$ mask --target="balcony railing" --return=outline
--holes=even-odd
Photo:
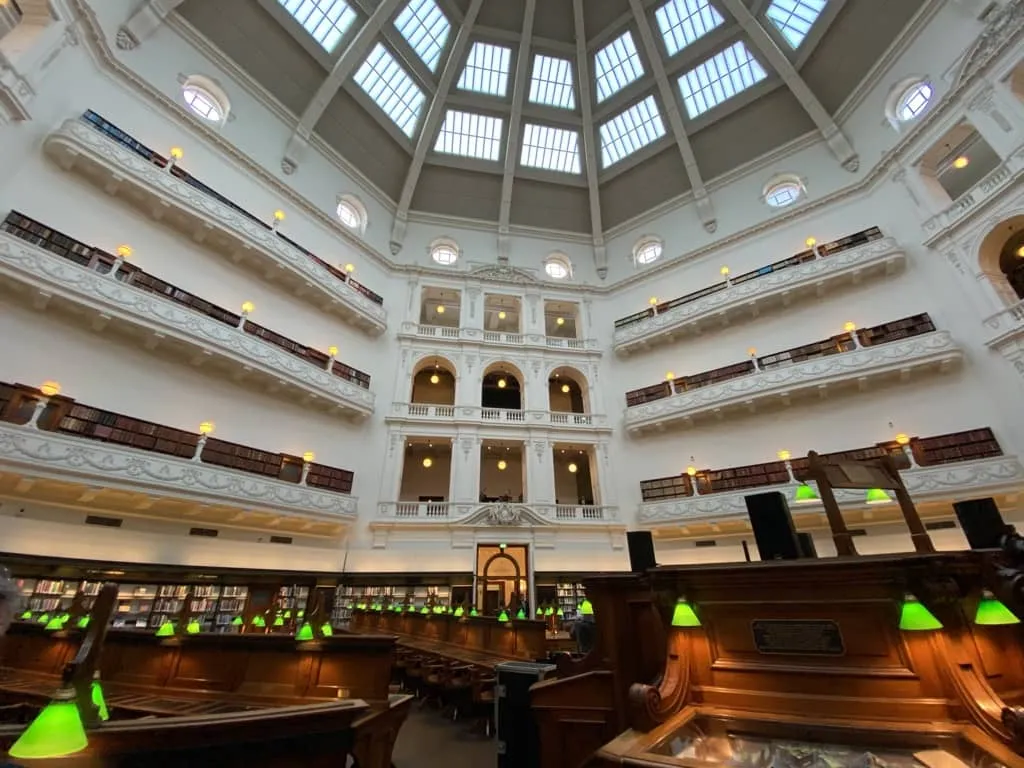
[[[85,269],[110,276],[120,283],[202,315],[223,325],[256,337],[319,369],[364,389],[369,389],[370,375],[334,359],[327,354],[301,344],[252,322],[240,315],[218,306],[160,279],[109,253],[71,238],[37,221],[12,210],[0,226],[1,230]]]
[[[354,279],[351,275],[302,247],[281,233],[276,225],[269,224],[184,171],[176,162],[156,153],[94,113],[88,113],[79,120],[70,120],[45,140],[44,149],[64,168],[80,167],[86,176],[97,177],[108,193],[114,194],[125,183],[132,186],[131,200],[157,220],[164,219],[201,242],[208,237],[235,262],[248,261],[261,264],[267,277],[279,278],[300,295],[311,292],[327,298],[329,308],[376,335],[386,329],[386,315],[381,297]]]
[[[924,228],[930,239],[935,237],[940,232],[960,221],[981,207],[986,202],[993,199],[1016,180],[1024,169],[1024,155],[1019,151],[1010,155],[1009,159],[992,170],[973,187],[954,201],[943,211],[925,222]]]
[[[1016,339],[1024,335],[1024,300],[1023,300],[987,318],[984,323],[991,335],[987,342],[987,346],[1000,346],[1011,340]]]
[[[401,333],[406,336],[453,341],[469,341],[488,344],[496,344],[516,346],[537,347],[569,351],[591,352],[599,350],[597,340],[572,338],[557,336],[547,336],[540,334],[487,331],[480,329],[422,324],[407,321],[402,324]]]
[[[594,505],[572,505],[541,503],[478,503],[397,501],[378,503],[377,523],[464,524],[518,525],[529,523],[541,525],[583,525],[592,524],[605,525],[617,523],[617,507]]]
[[[640,482],[642,502],[657,502],[675,498],[758,489],[806,480],[809,465],[807,457],[799,457],[786,461],[781,460],[752,465],[713,470],[709,469],[697,470],[692,478],[687,473]],[[1003,452],[991,429],[985,428],[930,437],[912,437],[904,446],[895,441],[879,442],[876,446],[822,455],[826,461],[859,461],[891,456],[899,470],[930,467],[1002,456]]]
[[[396,402],[392,404],[391,420],[402,419],[430,421],[471,422],[520,426],[542,426],[580,428],[606,428],[608,424],[607,416],[600,414],[578,413],[557,411],[525,410],[494,408],[466,405],[446,405]]]

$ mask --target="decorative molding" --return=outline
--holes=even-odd
[[[1016,456],[1002,456],[974,461],[905,470],[901,474],[908,491],[916,502],[965,499],[1006,491],[1018,491],[1024,483],[1024,467]],[[639,505],[638,521],[653,526],[702,520],[713,521],[747,517],[747,509],[744,499],[747,494],[778,490],[792,494],[795,484],[760,487],[741,491],[708,494]],[[836,488],[835,493],[837,501],[846,508],[864,506],[864,491]],[[799,505],[799,509],[822,510],[820,503]]]
[[[957,89],[967,86],[977,74],[993,61],[1004,48],[1024,31],[1024,0],[1011,0],[1006,4],[995,8],[986,18],[986,27],[965,58],[956,82]]]
[[[429,423],[437,425],[452,425],[501,426],[513,428],[529,428],[532,434],[538,429],[599,431],[605,432],[611,430],[607,416],[600,414],[562,412],[539,410],[521,410],[494,408],[484,408],[480,406],[458,404],[452,405],[394,402],[385,420],[390,423]]]
[[[675,421],[687,422],[702,416],[724,417],[728,411],[754,411],[758,404],[771,400],[787,399],[801,393],[816,393],[821,396],[834,387],[853,382],[865,388],[871,379],[896,374],[906,378],[913,369],[938,367],[942,372],[961,360],[963,354],[947,331],[936,331],[902,340],[849,351],[765,371],[759,371],[718,384],[696,389],[625,409],[624,424],[632,435],[651,428],[660,429]]]
[[[372,392],[349,382],[252,335],[176,304],[64,259],[6,233],[0,233],[0,273],[45,295],[59,295],[108,319],[116,317],[145,331],[150,339],[172,338],[210,354],[218,355],[236,365],[239,373],[261,372],[275,382],[286,381],[312,398],[325,400],[335,407],[361,418],[373,414],[375,397]]]
[[[296,285],[321,293],[331,301],[331,308],[356,325],[377,336],[386,329],[387,315],[383,307],[364,296],[268,229],[260,226],[230,207],[205,194],[112,141],[79,119],[70,119],[43,141],[44,150],[67,171],[86,161],[102,175],[106,191],[114,193],[121,184],[131,184],[135,191],[150,197],[150,213],[156,218],[162,218],[164,208],[172,207],[185,216],[169,217],[176,226],[184,226],[185,234],[201,240],[213,229],[230,240],[234,248],[233,259],[259,257],[288,274]]]
[[[943,211],[927,220],[923,225],[925,236],[923,244],[928,247],[934,247],[936,243],[977,218],[999,201],[1010,190],[1016,188],[1024,177],[1024,146],[1022,146]]]
[[[320,518],[334,522],[354,521],[357,516],[358,498],[211,465],[40,430],[29,427],[3,423],[0,427],[0,470],[32,478],[96,486],[170,499],[180,499],[212,505],[237,507],[269,514]]]
[[[486,346],[499,346],[526,347],[543,350],[549,350],[554,353],[581,353],[598,356],[602,353],[597,339],[577,339],[554,337],[531,333],[510,333],[484,330],[477,328],[438,326],[429,325],[408,321],[403,321],[398,331],[398,337],[413,340],[430,340],[432,350],[435,343],[451,343],[463,346],[468,343]]]
[[[536,528],[570,527],[574,529],[585,528],[622,528],[616,507],[499,502],[477,503],[437,502],[378,502],[377,519],[370,523],[371,529],[422,528],[427,526],[469,528],[481,527]]]
[[[904,266],[907,256],[893,238],[882,238],[858,247],[724,288],[717,292],[615,330],[612,345],[617,353],[627,354],[636,347],[645,347],[674,333],[697,329],[702,321],[726,322],[731,318],[753,318],[760,304],[770,299],[779,299],[786,306],[795,298],[805,295],[820,298],[826,287],[843,279],[861,280],[866,277],[891,275]],[[813,286],[817,291],[798,291]]]
[[[468,277],[474,279],[479,279],[494,282],[500,282],[518,285],[542,285],[543,283],[527,270],[503,264],[487,265],[471,268]]]

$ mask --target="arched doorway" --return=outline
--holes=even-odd
[[[1024,300],[1024,227],[1016,231],[1008,238],[1001,251],[999,261],[1000,269],[1006,278],[1018,299]]]
[[[1005,306],[1011,306],[1024,299],[1024,214],[1007,219],[995,226],[984,238],[978,251],[979,277],[988,281],[994,292]]]
[[[496,615],[504,608],[511,619],[521,608],[528,614],[529,585],[528,580],[528,550],[525,544],[479,544],[477,550],[477,607],[484,615]]]
[[[481,389],[481,407],[486,408],[516,410],[523,410],[523,384],[525,380],[521,372],[509,363],[500,362],[491,364],[484,372]]]
[[[586,379],[578,370],[567,366],[562,366],[553,370],[549,376],[549,410],[556,413],[573,413],[582,414],[590,412],[588,401],[588,391]]]
[[[456,396],[456,368],[452,362],[443,357],[435,356],[422,359],[415,367],[413,377],[410,398],[410,403],[446,405],[454,405]]]

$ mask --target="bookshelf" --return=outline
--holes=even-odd
[[[58,424],[56,431],[128,446],[148,451],[166,454],[183,458],[191,458],[194,454],[198,439],[196,434],[74,403]]]
[[[245,586],[230,585],[222,588],[219,601],[217,605],[213,623],[213,631],[220,633],[239,633],[242,629],[232,623],[236,617],[245,618],[248,606],[249,587]]]
[[[149,617],[156,599],[158,587],[153,584],[119,584],[116,606],[112,621],[112,626],[119,627],[144,629],[149,626]]]
[[[699,489],[701,493],[721,492],[746,489],[789,482],[789,474],[784,462],[779,461],[736,467],[725,469],[704,471],[698,475]]]
[[[894,341],[935,331],[936,329],[928,313],[924,313],[857,331],[862,346],[871,346]]]
[[[148,620],[149,628],[157,629],[166,622],[171,621],[177,623],[186,604],[189,589],[187,585],[161,585],[156,588],[156,594]]]
[[[673,476],[641,481],[640,485],[641,489],[642,501],[647,502],[655,502],[667,499],[692,495],[691,480],[687,474]]]
[[[272,477],[277,477],[280,473],[282,462],[282,455],[213,438],[208,438],[201,454],[201,460],[205,463],[217,465]]]
[[[411,606],[416,612],[427,606],[439,606],[446,609],[453,607],[452,597],[454,591],[461,588],[444,585],[419,585],[415,586],[395,585],[344,585],[336,587],[331,614],[332,625],[343,625],[349,621],[353,607],[362,603],[369,605],[377,604]],[[464,597],[468,609],[469,592],[467,587]]]
[[[985,428],[969,431],[913,440],[911,444],[916,461],[923,466],[932,466],[968,460],[974,460],[1002,455],[1002,450],[991,429]]]

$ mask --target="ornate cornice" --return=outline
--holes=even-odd
[[[386,329],[387,315],[384,308],[355,290],[271,231],[257,224],[230,207],[203,193],[105,137],[98,131],[77,119],[70,119],[43,141],[44,150],[66,168],[86,158],[114,184],[132,183],[136,190],[153,198],[154,210],[169,205],[186,216],[190,225],[186,234],[215,229],[235,243],[238,252],[258,255],[278,266],[288,270],[310,290],[324,294],[343,315],[377,336]]]
[[[626,409],[624,423],[631,434],[644,429],[711,413],[722,414],[726,409],[755,406],[759,400],[793,396],[802,390],[815,390],[852,381],[867,382],[871,378],[933,365],[945,368],[959,361],[963,355],[947,331],[936,331],[900,341],[850,351],[751,374]]]
[[[1024,482],[1024,467],[1016,456],[1003,456],[981,460],[908,470],[900,472],[908,491],[917,503],[934,500],[956,500],[1009,490],[1018,490]],[[747,518],[747,509],[744,499],[747,494],[777,490],[792,495],[795,485],[790,484],[762,487],[735,492],[686,497],[663,502],[639,504],[639,522],[654,525],[691,522],[700,520],[719,521],[731,518]],[[836,500],[843,506],[852,507],[864,505],[864,491],[835,489]],[[805,505],[810,510],[821,509],[821,504]]]
[[[275,380],[285,380],[309,395],[327,400],[333,405],[359,417],[369,416],[374,410],[374,393],[327,372],[237,328],[232,327],[101,274],[75,264],[5,233],[0,233],[0,272],[14,280],[38,290],[42,296],[58,295],[77,304],[87,306],[102,316],[119,318],[148,332],[152,344],[162,338],[173,338],[232,361],[239,372],[258,371]]]
[[[273,514],[319,518],[335,522],[356,520],[358,498],[183,459],[151,453],[3,422],[0,426],[0,468],[24,477],[93,485],[147,495],[222,506],[226,505]]]

